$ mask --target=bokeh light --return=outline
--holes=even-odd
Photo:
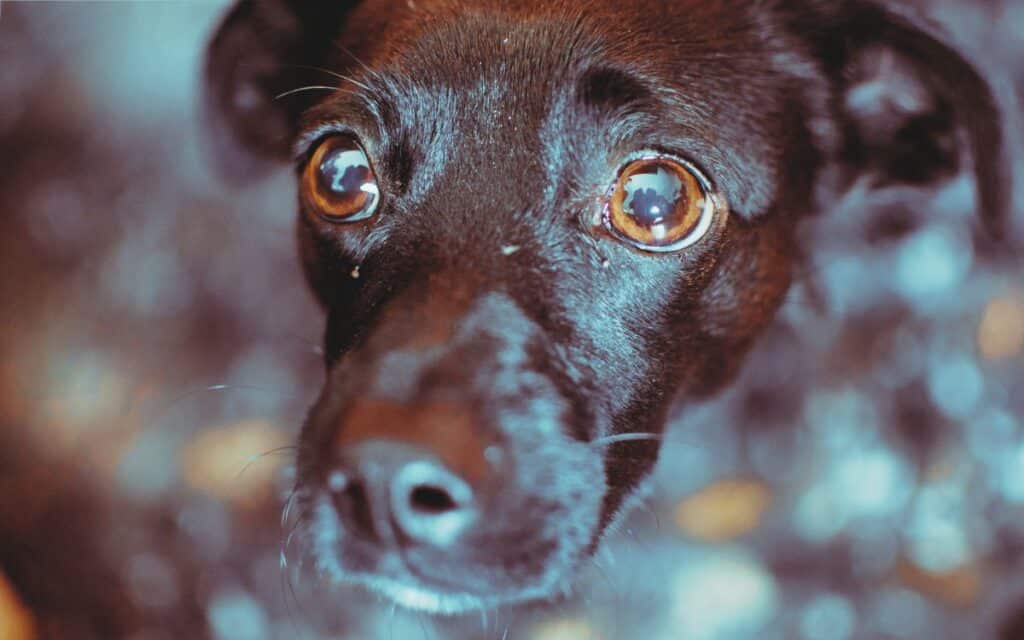
[[[328,583],[299,552],[283,568],[281,548],[290,531],[280,516],[291,487],[294,437],[321,383],[322,316],[300,277],[293,230],[295,187],[287,170],[247,187],[222,184],[206,156],[197,90],[205,39],[227,3],[2,3],[0,29],[0,206],[9,227],[0,236],[0,289],[6,314],[0,329],[0,638],[276,640],[280,639],[777,640],[1019,639],[1024,622],[1024,488],[1024,270],[1019,256],[1007,256],[980,237],[971,182],[962,174],[923,188],[855,186],[844,202],[799,230],[809,256],[784,307],[733,386],[719,396],[674,413],[650,494],[584,568],[581,587],[556,602],[440,620],[401,611],[357,589]],[[942,22],[1006,93],[1024,94],[1024,3],[1017,0],[915,2]],[[1024,247],[1024,213],[1018,205],[1008,240]],[[1024,173],[1023,150],[1014,148],[1014,172]]]

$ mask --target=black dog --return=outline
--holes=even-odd
[[[950,140],[966,139],[977,180],[980,206],[995,229],[1005,208],[999,116],[987,85],[964,59],[911,19],[869,1],[585,1],[381,0],[321,2],[243,1],[233,8],[210,47],[207,95],[226,166],[240,176],[295,153],[300,187],[299,243],[308,280],[328,314],[326,337],[327,382],[301,433],[297,483],[309,546],[321,571],[339,579],[362,582],[410,607],[441,613],[549,596],[561,591],[643,485],[658,456],[658,435],[671,402],[708,393],[728,381],[787,291],[797,254],[793,233],[801,217],[828,208],[848,180],[870,173],[880,180],[924,180],[957,161]],[[892,56],[920,98],[913,107],[864,90],[871,56]]]

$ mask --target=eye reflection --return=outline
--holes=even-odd
[[[357,142],[346,136],[336,136],[321,142],[306,168],[303,181],[304,195],[320,215],[330,220],[348,222],[366,219],[374,213],[377,207],[380,195],[378,183],[365,153]]]
[[[704,181],[682,163],[667,157],[651,157],[632,161],[624,167],[614,185],[607,206],[605,224],[614,235],[639,248],[652,251],[674,251],[699,240],[709,227],[714,208]]]
[[[683,183],[675,174],[671,173],[661,165],[652,165],[653,171],[646,170],[635,173],[630,176],[623,187],[627,195],[622,210],[634,219],[638,225],[648,228],[655,240],[661,241],[668,237],[670,218],[678,209]]]

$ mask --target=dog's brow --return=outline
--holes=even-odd
[[[329,122],[321,124],[314,128],[301,134],[297,137],[292,150],[294,162],[299,162],[305,157],[314,143],[321,138],[332,133],[342,133],[345,129],[338,124]]]
[[[346,123],[357,122],[374,127],[378,127],[390,111],[391,88],[383,85],[382,76],[374,76],[374,82],[368,83],[359,82],[361,90],[341,90],[333,95],[334,99],[326,101],[310,109],[303,119],[303,130],[296,138],[292,148],[292,157],[294,162],[301,162],[308,152],[311,145],[320,138],[331,133],[351,133],[350,128]]]
[[[297,163],[302,162],[309,152],[312,145],[322,138],[330,134],[341,134],[352,133],[352,122],[371,123],[377,122],[376,116],[378,109],[368,97],[360,96],[360,100],[356,109],[340,109],[336,103],[324,108],[314,108],[307,117],[306,129],[297,136],[292,146],[292,160]],[[369,117],[363,112],[370,111]],[[342,117],[344,113],[349,117]],[[362,113],[362,117],[357,116]]]
[[[605,111],[620,112],[643,105],[651,99],[652,93],[639,79],[620,69],[602,66],[593,68],[584,73],[577,85],[578,99],[586,106]]]

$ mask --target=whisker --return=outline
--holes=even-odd
[[[607,562],[610,568],[614,568],[617,564],[614,554],[611,549],[609,545],[602,545],[599,552]]]
[[[282,511],[280,525],[283,530],[287,523],[292,509],[298,495],[298,487],[296,486],[291,489],[285,501],[285,505]]]
[[[279,551],[279,562],[280,566],[279,575],[279,585],[284,603],[285,609],[290,621],[294,624],[295,618],[292,603],[294,602],[296,606],[300,606],[296,592],[292,580],[292,569],[287,557],[286,549],[282,545]]]
[[[349,76],[344,75],[323,67],[311,65],[290,64],[285,66],[292,68],[305,69],[317,71],[325,73],[333,77],[343,81],[349,82],[367,91],[372,91],[372,88],[368,85]]]
[[[397,602],[392,602],[389,608],[389,615],[388,613],[389,621],[389,640],[395,640],[395,627],[397,615],[397,609],[398,605]]]
[[[342,88],[323,85],[309,85],[286,91],[277,95],[273,98],[275,101],[288,96],[302,92],[314,90],[323,90],[342,93],[354,93],[343,89]]]
[[[320,344],[301,335],[289,332],[284,334],[284,337],[300,342],[308,348],[309,352],[321,358],[324,354],[323,348]]]
[[[283,543],[283,551],[286,555],[289,551],[293,537],[306,518],[312,510],[311,506],[299,516],[296,521],[290,526]]]
[[[354,54],[350,49],[339,43],[335,43],[336,48],[351,58],[364,69],[367,73],[376,78],[382,78],[381,74],[367,65],[364,61]]]
[[[244,384],[220,384],[208,386],[201,391],[258,391],[262,393],[275,393],[283,397],[300,400],[305,399],[301,395],[293,393],[286,393],[280,390],[259,386]]]
[[[313,508],[306,508],[296,519],[289,529],[286,536],[283,535],[279,553],[281,566],[280,577],[285,605],[290,620],[294,623],[295,619],[292,603],[299,613],[308,618],[307,614],[297,593],[293,581],[293,570],[289,562],[288,558],[292,537],[299,527],[308,517]],[[294,489],[285,508],[289,513],[297,493]],[[284,534],[284,523],[288,517],[282,516],[282,534]],[[302,570],[301,557],[297,568],[300,573]]]
[[[589,561],[601,578],[605,583],[612,594],[616,594],[617,590],[615,584],[612,580],[610,575],[606,569],[601,565],[599,560],[596,557],[590,556]]]
[[[662,526],[661,519],[657,509],[655,507],[651,502],[651,497],[649,496],[641,500],[636,505],[638,509],[646,510],[654,520],[655,527],[655,531],[660,534]]]
[[[283,565],[279,575],[280,586],[286,612],[290,621],[293,626],[293,629],[297,629],[295,613],[292,607],[293,600],[298,605],[298,598],[291,580],[290,572],[287,567],[287,562],[282,551],[281,556]]]
[[[125,408],[124,415],[125,419],[135,413],[141,414],[143,424],[150,425],[163,417],[173,408],[181,402],[192,397],[205,393],[237,391],[257,391],[263,393],[276,394],[280,397],[294,399],[304,399],[300,395],[293,393],[287,393],[277,389],[251,385],[220,383],[191,389],[180,393],[163,402],[156,401],[157,406],[153,408],[144,407],[141,402],[132,402]]]
[[[252,465],[266,457],[277,454],[297,450],[297,446],[289,445],[275,448],[262,453],[251,456],[244,465],[238,472],[235,477],[236,480],[240,478]]]
[[[590,446],[599,447],[622,442],[653,440],[657,441],[662,439],[662,435],[657,433],[628,433],[616,434],[596,439],[590,442]]]
[[[287,557],[290,547],[292,538],[299,528],[306,520],[313,509],[311,505],[306,505],[303,511],[295,518],[294,522],[287,524],[287,521],[290,516],[293,501],[290,499],[285,508],[287,515],[283,515],[281,526],[282,538],[281,551]]]
[[[424,614],[420,613],[416,613],[416,620],[418,624],[423,635],[424,640],[429,640],[437,636],[430,630],[427,627]]]
[[[501,627],[501,614],[502,612],[501,605],[497,605],[493,607],[494,615],[494,622],[493,626],[494,632],[495,639]]]

